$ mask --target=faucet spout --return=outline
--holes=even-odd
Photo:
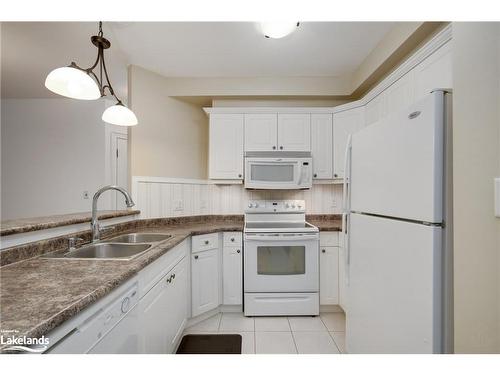
[[[135,204],[132,199],[129,193],[124,189],[118,186],[114,185],[110,185],[104,187],[100,189],[95,193],[93,197],[92,208],[92,219],[91,223],[92,239],[93,242],[100,240],[100,226],[98,221],[97,210],[97,205],[100,195],[106,191],[110,190],[114,190],[118,191],[123,194],[125,198],[125,202],[128,208],[133,207]]]

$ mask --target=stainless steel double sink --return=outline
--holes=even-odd
[[[68,252],[56,254],[50,254],[43,257],[47,258],[78,259],[112,259],[129,260],[140,255],[156,243],[173,237],[167,234],[151,233],[131,233],[122,235],[103,241],[89,244]]]

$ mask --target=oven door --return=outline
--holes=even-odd
[[[311,163],[310,158],[297,159],[289,158],[280,158],[276,159],[270,158],[246,158],[245,169],[245,187],[253,189],[289,189],[310,188],[312,181],[310,171]]]
[[[315,233],[262,233],[256,234],[246,233],[245,237],[244,266],[244,292],[319,292],[319,235]]]

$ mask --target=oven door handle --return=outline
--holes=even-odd
[[[315,240],[319,238],[317,233],[313,234],[281,234],[277,235],[261,234],[245,234],[245,240],[248,241],[294,241]]]

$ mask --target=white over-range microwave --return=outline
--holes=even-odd
[[[312,158],[310,152],[278,152],[247,152],[245,155],[245,188],[252,189],[307,189],[312,187]]]

